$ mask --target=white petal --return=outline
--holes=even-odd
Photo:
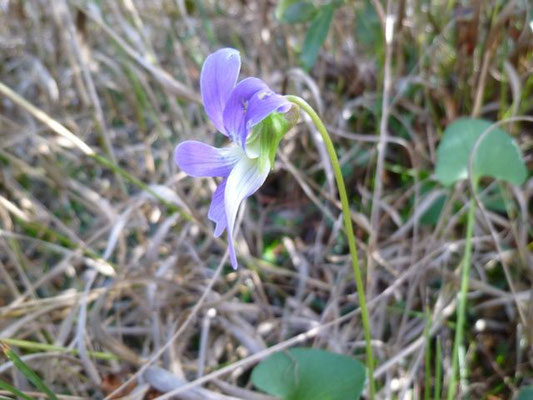
[[[251,159],[247,157],[243,157],[235,166],[228,177],[226,185],[224,202],[227,220],[228,240],[230,256],[233,268],[237,269],[237,263],[233,240],[233,232],[238,210],[242,201],[257,191],[262,185],[266,179],[270,170],[270,166],[268,162],[260,171],[258,167],[258,159]]]

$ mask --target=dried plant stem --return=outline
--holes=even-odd
[[[201,98],[197,93],[175,79],[167,72],[158,67],[141,55],[130,46],[100,18],[96,16],[92,13],[80,6],[74,5],[99,27],[130,57],[134,60],[146,70],[151,73],[153,77],[171,93],[186,100],[197,103],[201,103]]]
[[[367,254],[367,285],[368,295],[371,299],[375,294],[374,285],[371,284],[374,270],[374,253],[377,249],[377,245],[379,236],[379,223],[381,206],[382,202],[381,198],[383,193],[383,179],[385,164],[385,158],[388,139],[388,121],[390,113],[390,95],[392,84],[391,69],[392,51],[394,28],[394,17],[391,12],[391,2],[388,1],[384,27],[385,31],[385,49],[382,105],[379,133],[379,140],[377,146],[377,156],[374,183],[374,188],[372,196],[370,222],[371,230],[369,238],[369,250]]]
[[[472,246],[472,242],[473,228],[475,216],[475,206],[476,204],[473,195],[470,200],[467,221],[466,241],[465,246],[465,252],[462,264],[462,271],[461,284],[458,301],[457,318],[452,360],[452,369],[448,389],[448,394],[447,399],[452,400],[455,398],[457,379],[458,361],[459,349],[463,341],[466,312],[467,293],[469,286],[469,280],[470,262]]]
[[[492,130],[502,125],[522,121],[533,122],[533,118],[528,116],[517,116],[498,121],[493,124],[482,133],[476,141],[470,155],[468,169],[469,182],[473,198],[479,209],[482,216],[483,216],[495,245],[502,268],[519,315],[521,323],[525,326],[527,326],[527,318],[517,298],[517,293],[511,274],[510,270],[505,258],[502,256],[503,250],[492,223],[488,217],[483,203],[475,190],[477,181],[473,174],[474,158],[481,144]]]
[[[361,273],[351,218],[350,208],[343,177],[337,155],[333,144],[325,126],[318,115],[308,103],[299,97],[288,95],[287,99],[297,105],[307,113],[317,128],[325,144],[335,176],[342,207],[344,221],[351,257],[355,281],[357,289],[360,306],[366,345],[366,363],[368,370],[370,400],[375,398],[375,386],[373,374],[374,366],[374,362],[371,344],[371,340],[369,316],[364,289],[364,285]]]

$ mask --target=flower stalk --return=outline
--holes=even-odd
[[[318,115],[310,105],[304,100],[298,96],[286,95],[287,99],[298,106],[307,113],[318,130],[324,142],[333,168],[336,181],[341,202],[343,215],[351,258],[354,276],[360,305],[365,339],[366,351],[366,365],[368,370],[369,390],[369,397],[371,400],[375,398],[374,365],[374,361],[371,343],[371,336],[369,316],[366,300],[363,281],[358,258],[353,229],[348,198],[339,162],[334,146],[325,126]]]
[[[457,321],[456,325],[452,359],[452,370],[451,372],[447,399],[451,400],[455,399],[457,380],[457,376],[459,360],[459,350],[463,343],[465,321],[466,319],[466,310],[467,296],[469,285],[470,267],[470,263],[472,247],[472,239],[476,205],[474,195],[470,199],[467,221],[466,241],[464,257],[462,263],[461,285],[459,294],[457,312]],[[476,185],[473,186],[475,191]]]

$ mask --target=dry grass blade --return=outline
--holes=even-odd
[[[214,227],[208,217],[210,201],[220,178],[193,179],[178,169],[172,154],[177,143],[194,139],[220,148],[228,139],[216,133],[201,103],[200,76],[205,57],[220,47],[235,47],[241,53],[241,78],[260,77],[275,93],[292,94],[308,99],[330,131],[347,189],[357,247],[368,269],[373,351],[376,355],[377,399],[434,398],[447,394],[453,337],[456,324],[456,294],[461,281],[456,271],[463,253],[470,190],[466,181],[449,188],[438,183],[435,172],[443,132],[457,117],[476,115],[488,121],[513,121],[503,128],[515,139],[530,170],[533,160],[533,60],[531,6],[523,1],[431,2],[395,1],[312,1],[310,18],[335,7],[327,35],[312,69],[304,70],[299,62],[312,21],[286,23],[278,19],[276,2],[252,1],[124,0],[116,2],[89,0],[0,0],[0,337],[59,399],[236,398],[267,400],[250,382],[251,369],[265,357],[293,346],[316,347],[365,359],[363,334],[337,195],[322,144],[304,118],[283,137],[270,176],[242,209],[236,242],[240,267],[236,272],[225,265],[226,237],[213,237]],[[533,179],[530,175],[521,187],[482,178],[476,206],[464,342],[463,377],[459,396],[513,398],[521,387],[533,384],[531,369],[532,342],[531,209]],[[47,398],[46,392],[17,370],[15,362],[6,359],[0,366],[0,397]]]
[[[154,65],[152,63],[141,56],[118,35],[98,17],[87,11],[81,8],[79,9],[102,28],[105,33],[109,36],[133,59],[154,76],[163,86],[172,91],[175,95],[194,102],[200,103],[201,101],[197,93],[193,92],[193,91],[174,79],[170,74]]]

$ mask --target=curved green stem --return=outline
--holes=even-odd
[[[447,400],[451,400],[455,399],[457,380],[458,365],[459,349],[462,344],[466,314],[467,295],[469,286],[469,275],[472,244],[473,228],[475,216],[475,201],[474,196],[472,196],[469,203],[469,207],[467,219],[467,225],[465,251],[462,266],[461,285],[459,295],[457,311],[457,321],[455,331],[455,335],[452,360],[452,368],[448,390]]]
[[[375,386],[373,374],[374,368],[374,362],[371,344],[371,338],[369,316],[365,295],[363,281],[359,264],[352,223],[348,198],[338,158],[333,144],[326,128],[320,118],[310,105],[304,100],[297,96],[287,95],[287,99],[301,108],[309,115],[320,134],[325,144],[335,176],[342,207],[342,209],[353,269],[361,311],[366,347],[366,361],[369,377],[369,387],[370,399],[374,399],[375,395]]]

